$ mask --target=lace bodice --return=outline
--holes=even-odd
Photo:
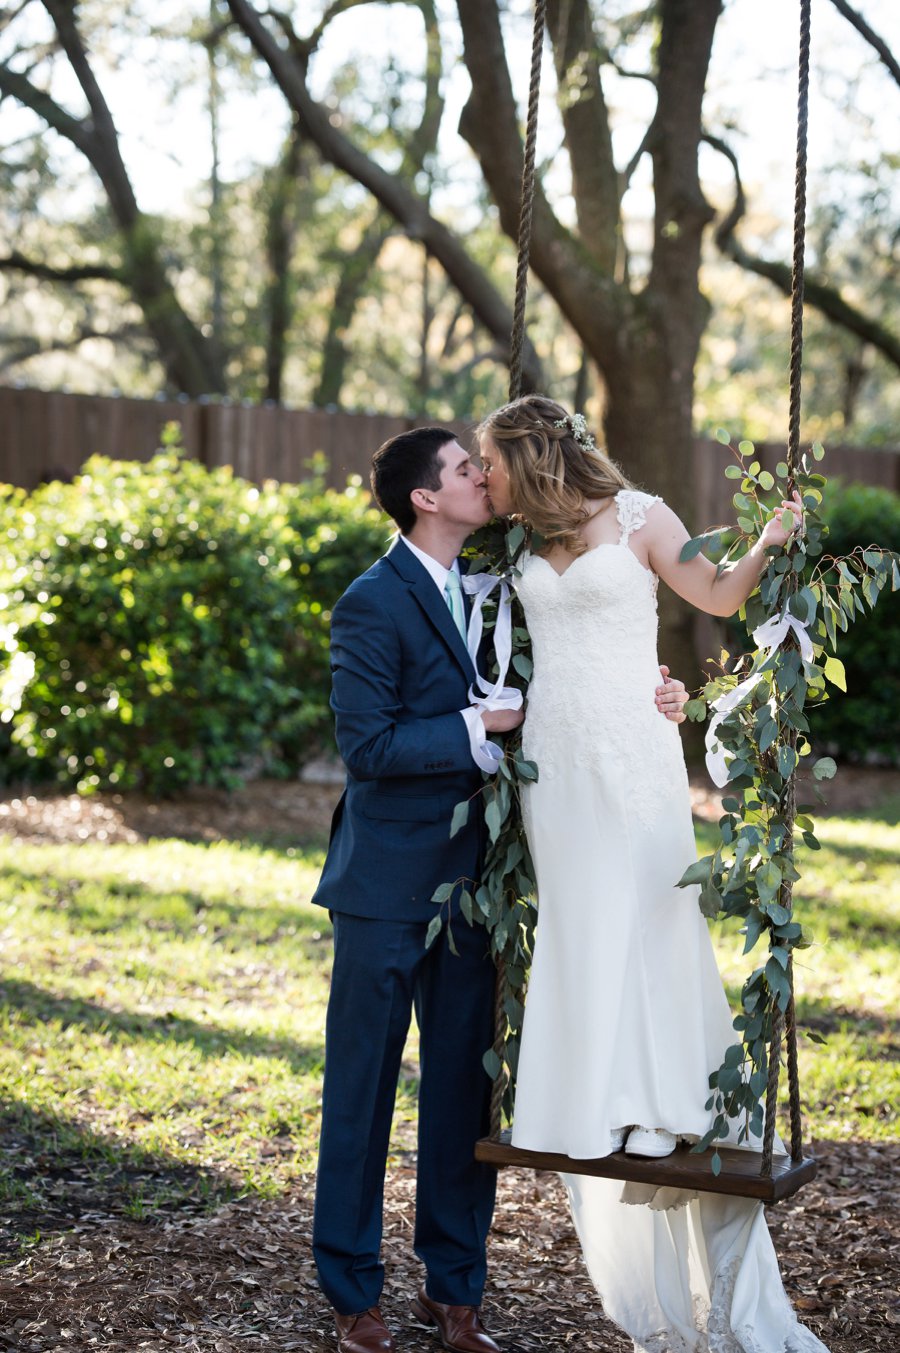
[[[619,542],[596,545],[577,557],[561,575],[541,556],[528,556],[517,587],[533,643],[534,667],[523,734],[524,755],[537,762],[542,777],[553,777],[567,762],[600,769],[615,760],[634,783],[634,809],[649,826],[670,791],[683,784],[685,772],[677,726],[662,717],[653,700],[658,683],[656,576],[641,563],[628,542],[645,524],[647,513],[659,499],[635,490],[622,490],[615,497]]]

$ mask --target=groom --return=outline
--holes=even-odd
[[[314,902],[329,908],[334,927],[334,962],[326,1028],[326,1054],[313,1242],[320,1284],[335,1312],[338,1353],[385,1353],[397,1347],[378,1310],[384,1272],[380,1259],[384,1178],[395,1093],[413,1007],[420,1035],[418,1158],[414,1247],[426,1270],[426,1281],[411,1305],[417,1320],[438,1330],[445,1348],[461,1353],[497,1353],[498,1348],[478,1314],[486,1276],[485,1246],[493,1209],[496,1173],[474,1160],[474,1143],[487,1133],[491,1085],[480,1060],[493,1039],[494,970],[484,929],[463,922],[453,927],[458,956],[449,952],[446,926],[427,950],[425,932],[437,909],[429,899],[440,883],[478,877],[484,833],[479,813],[450,838],[453,806],[477,793],[483,781],[474,759],[489,732],[507,732],[522,722],[521,710],[477,711],[467,695],[476,675],[465,641],[466,615],[457,557],[468,535],[492,516],[483,475],[449,430],[422,427],[390,439],[373,456],[373,495],[401,532],[386,555],[353,583],[333,609],[331,651],[336,738],[348,775]],[[667,717],[681,719],[684,687],[668,681],[656,700]]]

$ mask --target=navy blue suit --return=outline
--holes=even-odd
[[[347,769],[347,785],[334,817],[328,855],[314,900],[333,913],[335,953],[326,1030],[326,1058],[313,1242],[321,1287],[338,1312],[351,1315],[378,1304],[383,1281],[380,1259],[383,1190],[390,1126],[402,1053],[413,1007],[420,1032],[419,1128],[415,1247],[426,1268],[428,1295],[450,1305],[480,1305],[485,1278],[485,1243],[493,1208],[495,1172],[473,1160],[474,1143],[488,1128],[490,1083],[480,1061],[492,1039],[494,971],[484,930],[457,918],[452,931],[460,956],[450,955],[445,930],[427,951],[424,932],[437,909],[430,899],[438,884],[478,877],[483,841],[481,811],[472,810],[468,825],[450,839],[452,808],[481,787],[462,717],[475,671],[446,603],[420,560],[400,541],[351,586],[333,609],[331,650],[337,743]]]

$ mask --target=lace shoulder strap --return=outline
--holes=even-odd
[[[617,520],[620,528],[620,545],[626,545],[631,535],[643,527],[646,520],[646,513],[653,504],[662,501],[659,497],[636,490],[623,489],[615,496]]]

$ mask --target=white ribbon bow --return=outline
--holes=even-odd
[[[773,616],[756,629],[753,634],[754,642],[758,648],[767,647],[766,659],[780,646],[791,630],[796,636],[803,661],[811,664],[814,658],[814,648],[808,632],[807,625],[788,612],[780,617]]]
[[[511,598],[508,583],[496,575],[486,573],[462,574],[462,586],[473,600],[467,633],[467,648],[477,675],[468,693],[471,704],[479,713],[489,710],[518,710],[523,704],[522,691],[504,685],[511,659],[512,636]],[[494,633],[494,646],[499,671],[493,686],[478,672],[478,655],[483,632],[483,605],[499,582],[500,588],[497,617]],[[502,748],[489,740],[480,741],[470,725],[470,741],[473,758],[482,770],[491,773],[496,770],[503,756]],[[478,719],[478,726],[483,731],[483,726]]]
[[[714,712],[705,735],[707,772],[717,788],[724,788],[728,782],[728,761],[734,759],[734,754],[726,751],[717,742],[717,730],[723,719],[749,695],[762,676],[761,670],[713,702],[711,708]],[[766,648],[764,663],[780,645],[791,631],[795,633],[803,662],[813,662],[814,650],[806,624],[789,613],[772,617],[753,632],[754,644],[759,648]]]

